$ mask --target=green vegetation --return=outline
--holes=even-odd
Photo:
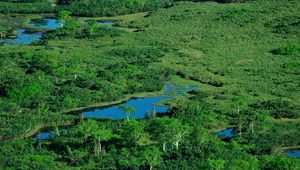
[[[122,14],[126,14],[139,12],[156,10],[162,7],[168,8],[173,5],[171,4],[179,0],[100,0],[102,1],[96,0],[32,0],[28,1],[20,0],[14,0],[12,1],[8,0],[5,2],[0,2],[0,13],[6,13],[4,14],[15,13],[27,14],[32,13],[52,13],[64,10],[70,11],[73,15],[80,16],[113,16]],[[233,3],[246,2],[251,0],[215,0],[216,2],[225,3]],[[188,1],[201,2],[210,1],[212,0],[190,0]]]
[[[284,47],[281,47],[273,51],[274,54],[283,55],[299,55],[300,53],[300,46],[288,46]]]
[[[219,169],[274,169],[298,170],[300,166],[300,159],[287,157],[281,153],[280,148],[294,148],[300,146],[300,102],[299,83],[300,31],[299,18],[300,4],[299,0],[222,1],[222,3],[233,2],[245,2],[224,4],[213,2],[201,2],[159,0],[115,1],[78,1],[66,0],[53,3],[42,1],[20,2],[0,2],[0,12],[10,15],[0,14],[0,32],[12,31],[17,27],[12,24],[13,16],[24,19],[15,13],[40,13],[55,12],[62,28],[54,30],[46,30],[42,40],[30,45],[10,46],[0,46],[0,169]],[[197,85],[196,89],[165,103],[171,107],[165,115],[136,120],[128,118],[135,108],[121,105],[119,108],[128,114],[127,120],[87,119],[79,120],[79,115],[62,114],[66,111],[88,106],[102,105],[124,99],[135,94],[157,93],[162,90],[165,82],[172,82],[181,86]],[[77,18],[73,16],[99,16],[123,14],[153,10],[146,15],[142,13],[130,16],[106,17],[107,21],[119,18],[112,26],[97,25],[98,18]],[[54,127],[55,131],[47,141],[24,138],[43,127]],[[212,131],[233,126],[235,135],[231,140],[217,137]],[[58,125],[76,124],[69,129],[59,133]],[[88,20],[87,24],[82,24],[81,20]],[[39,8],[40,4],[48,7]],[[8,25],[2,24],[10,20]]]

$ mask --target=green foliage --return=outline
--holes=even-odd
[[[262,169],[266,169],[267,170],[271,169],[278,170],[285,170],[298,169],[300,164],[299,165],[299,161],[290,159],[284,157],[266,156],[265,156],[262,161],[263,162]]]
[[[135,110],[132,106],[128,106],[123,105],[119,106],[119,109],[123,111],[127,116],[127,121],[129,121],[129,115],[135,112]]]
[[[64,25],[70,21],[72,19],[70,15],[71,15],[71,12],[64,10],[61,11],[60,10],[56,16],[56,18],[61,24],[61,28],[64,28]],[[68,29],[73,28],[72,25],[75,25],[71,23],[67,28]]]
[[[56,12],[56,9],[53,8],[50,3],[46,2],[25,2],[27,3],[19,2],[0,2],[0,13],[6,13],[4,14],[15,13],[27,14],[34,13],[45,13]]]
[[[69,30],[75,30],[75,29],[80,27],[81,23],[77,21],[69,21],[71,22],[67,22],[64,26],[64,29]]]
[[[300,46],[292,45],[289,46],[281,47],[277,49],[272,51],[274,54],[283,55],[299,55],[300,53]]]
[[[292,34],[296,35],[300,33],[299,28],[300,30],[300,18],[299,16],[295,16],[291,15],[293,16],[289,16],[278,18],[266,24],[269,28],[270,26],[273,31],[273,32],[278,34],[285,35]]]

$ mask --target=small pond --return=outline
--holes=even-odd
[[[231,138],[234,136],[234,129],[232,128],[226,128],[226,129],[219,131],[216,132],[217,135],[222,137]]]
[[[52,136],[56,135],[57,132],[52,128],[53,129],[47,128],[44,129],[39,133],[33,136],[35,140],[36,139],[41,140],[45,140]],[[70,127],[60,127],[58,130],[57,128],[58,132],[59,133],[60,133],[68,129]]]
[[[286,154],[288,157],[296,157],[300,158],[300,150],[290,150],[292,151],[287,151]]]
[[[20,29],[16,30],[17,33],[16,38],[12,39],[8,39],[0,40],[0,42],[2,42],[4,46],[18,45],[23,44],[29,44],[33,42],[34,41],[40,40],[42,36],[42,34],[41,32],[31,33],[27,33],[26,30],[22,29]]]

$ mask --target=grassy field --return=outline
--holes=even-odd
[[[248,104],[277,99],[284,99],[291,103],[295,106],[298,117],[299,115],[299,99],[300,95],[299,90],[299,65],[295,64],[291,67],[285,67],[285,65],[299,62],[299,54],[293,55],[275,55],[271,53],[272,50],[291,45],[300,45],[299,34],[292,31],[285,33],[275,33],[272,27],[273,23],[283,18],[294,17],[298,15],[299,8],[299,1],[279,1],[275,3],[272,1],[257,1],[255,2],[240,4],[230,4],[226,5],[214,3],[182,3],[170,9],[163,9],[145,19],[127,23],[131,27],[137,27],[144,31],[137,33],[141,38],[153,38],[169,47],[174,49],[174,53],[168,53],[155,67],[164,67],[176,71],[178,75],[210,85],[199,89],[208,93],[207,99],[214,103],[218,109],[225,110],[230,104],[231,98],[235,96],[242,96]]]

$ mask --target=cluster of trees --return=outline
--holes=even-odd
[[[20,0],[12,1],[8,0],[4,2],[0,2],[0,13],[21,13],[25,14],[32,13],[51,13],[56,12],[60,10],[66,10],[70,11],[73,15],[80,16],[111,16],[138,12],[155,10],[162,7],[168,7],[178,0],[125,0],[72,0],[58,0],[57,5],[53,6],[52,3],[46,0],[29,0],[31,1]],[[245,2],[250,0],[216,0],[216,2],[224,3]],[[212,0],[192,0],[190,1],[199,2],[210,1]]]
[[[57,12],[57,9],[53,8],[50,3],[46,2],[12,2],[0,2],[0,13],[8,14],[17,13],[25,14],[40,13],[50,13]]]
[[[60,133],[53,133],[48,141],[34,140],[26,140],[1,142],[0,149],[1,160],[0,167],[5,168],[16,167],[28,169],[51,169],[59,168],[63,169],[70,168],[97,169],[170,169],[267,169],[276,169],[284,170],[297,169],[300,164],[299,159],[280,156],[255,156],[249,154],[251,147],[258,150],[257,155],[266,154],[265,150],[269,147],[268,142],[264,141],[269,139],[259,133],[256,138],[250,134],[244,134],[233,139],[228,144],[220,140],[213,134],[210,134],[202,127],[200,121],[197,127],[180,119],[169,117],[163,117],[143,120],[115,121],[106,121],[84,120],[74,127]],[[260,140],[262,143],[256,142],[252,143],[253,140]],[[262,147],[263,151],[256,149]]]
[[[73,15],[86,16],[112,16],[120,14],[134,13],[143,11],[147,11],[157,9],[171,4],[172,0],[154,0],[156,1],[148,0],[104,0],[100,1],[94,0],[83,1],[71,0],[60,0],[62,1],[58,1],[59,6],[62,10],[63,9],[71,11]]]
[[[287,46],[281,47],[272,51],[274,54],[283,55],[299,55],[300,53],[300,46],[298,45],[291,45]]]

